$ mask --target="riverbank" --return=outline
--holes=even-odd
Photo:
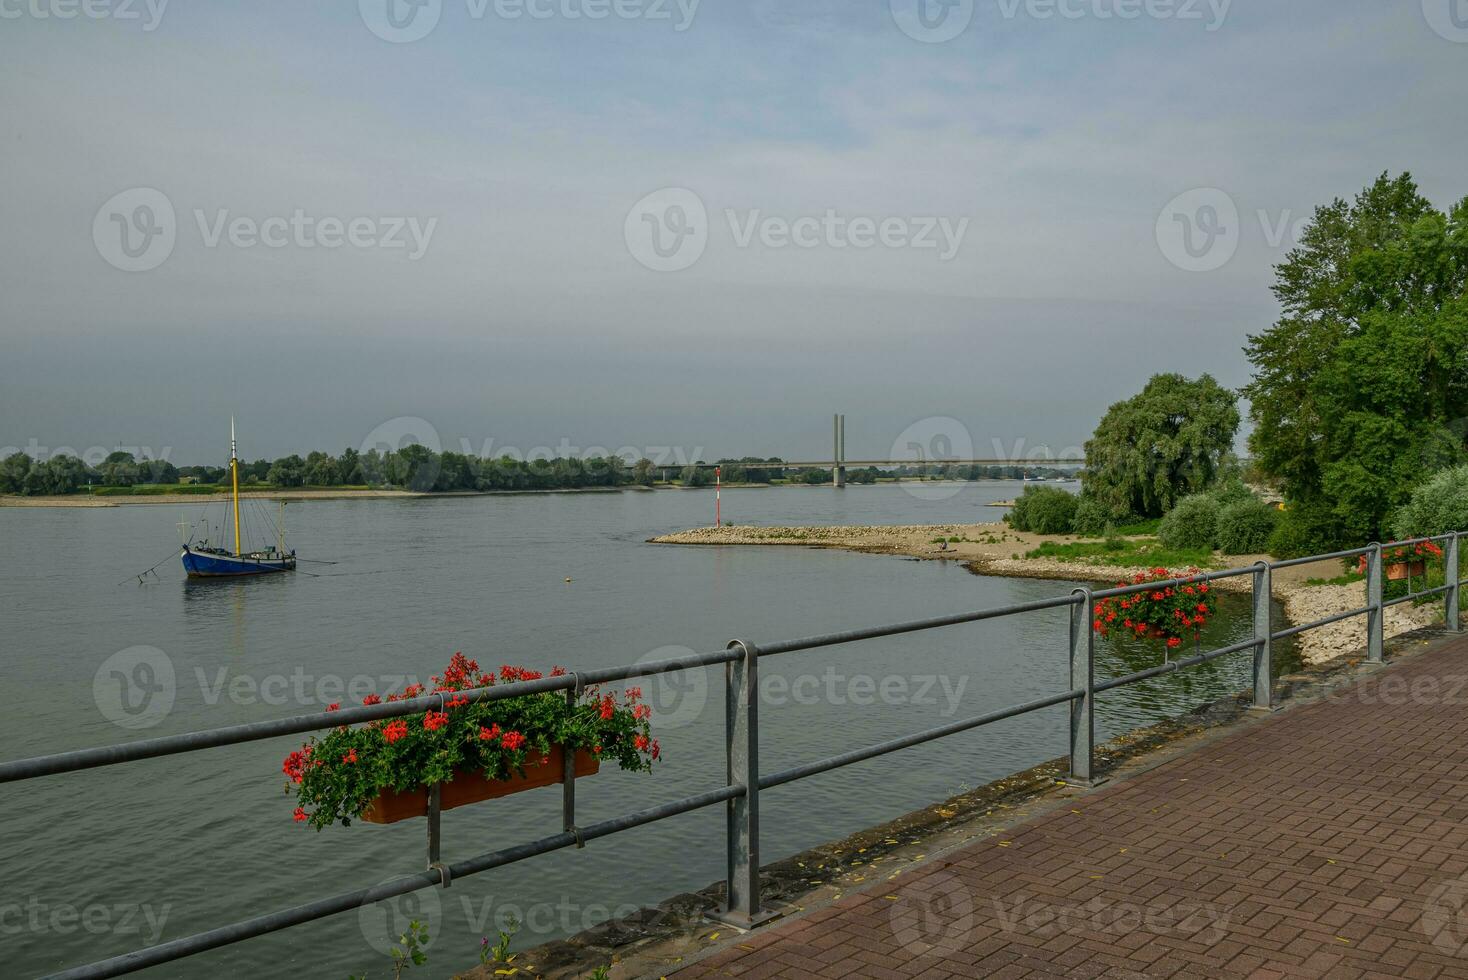
[[[1045,536],[1016,531],[1001,523],[889,526],[745,526],[705,527],[654,537],[651,543],[687,545],[731,545],[820,547],[931,560],[958,560],[976,575],[1093,581],[1111,584],[1145,569],[1139,566],[1119,566],[1050,557],[1025,557],[1043,543],[1069,544],[1080,539],[1072,535]],[[1339,561],[1324,561],[1277,571],[1272,578],[1273,594],[1283,602],[1290,625],[1310,622],[1365,605],[1365,584],[1311,584],[1312,580],[1330,580],[1341,574]],[[1321,664],[1365,644],[1365,618],[1360,616],[1305,632],[1297,638],[1301,658],[1308,664]],[[1442,617],[1440,603],[1416,607],[1408,603],[1388,608],[1383,625],[1387,637],[1428,626]],[[1217,587],[1226,591],[1248,592],[1252,586],[1249,576],[1218,580]],[[1268,555],[1218,557],[1217,567],[1246,567]]]

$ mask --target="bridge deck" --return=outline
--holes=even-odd
[[[680,980],[707,976],[786,977],[1360,977],[1468,977],[1468,683],[1468,638],[1397,663],[1318,703],[1300,706],[1222,737],[1133,777],[1108,784],[1062,808],[817,911],[754,932],[676,974]]]

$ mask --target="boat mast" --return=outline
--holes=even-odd
[[[235,555],[239,555],[241,551],[239,503],[238,464],[237,456],[234,420],[231,416],[231,469],[234,527]]]

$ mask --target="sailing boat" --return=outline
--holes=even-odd
[[[241,535],[239,485],[239,470],[236,446],[234,419],[231,417],[231,452],[230,463],[232,494],[234,551],[210,545],[207,541],[191,548],[189,542],[182,546],[181,560],[189,577],[222,577],[255,575],[293,571],[297,565],[294,551],[287,553],[284,546],[284,531],[280,532],[279,545],[258,551],[244,552],[241,548]]]

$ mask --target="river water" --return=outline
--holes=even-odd
[[[289,507],[292,548],[335,564],[303,564],[298,574],[243,582],[187,582],[174,559],[143,587],[127,577],[168,553],[179,522],[199,519],[199,504],[86,509],[0,509],[0,591],[7,609],[0,647],[9,695],[0,723],[0,757],[10,759],[321,710],[346,688],[383,693],[438,672],[457,649],[487,665],[596,667],[721,648],[732,636],[767,641],[1062,595],[1076,583],[972,576],[961,565],[792,547],[673,547],[645,544],[651,535],[712,522],[711,491],[317,501]],[[295,736],[0,786],[0,939],[8,976],[68,967],[422,869],[424,822],[311,830],[293,823],[279,761],[302,740]],[[476,963],[480,938],[512,915],[521,922],[519,949],[723,877],[723,811],[710,808],[416,894],[147,971],[151,977],[391,975],[387,947],[410,916],[430,924],[430,962],[414,976],[445,976]],[[1057,610],[763,660],[762,755],[766,772],[1063,690],[1067,682],[1066,612]],[[767,863],[1065,753],[1066,712],[1059,706],[778,788],[762,796],[762,854]],[[665,760],[650,776],[609,769],[577,785],[581,824],[719,786],[723,778],[722,670],[645,682]],[[913,489],[896,486],[725,490],[725,521],[762,524],[961,523],[997,520],[1016,482]],[[1248,654],[1102,695],[1098,738],[1143,725],[1248,686]],[[444,860],[453,861],[559,830],[560,792],[551,788],[445,813]],[[1102,678],[1158,663],[1160,646],[1100,644]],[[1248,635],[1247,600],[1229,596],[1204,641],[1218,646]],[[141,661],[154,671],[142,694],[120,681]]]

